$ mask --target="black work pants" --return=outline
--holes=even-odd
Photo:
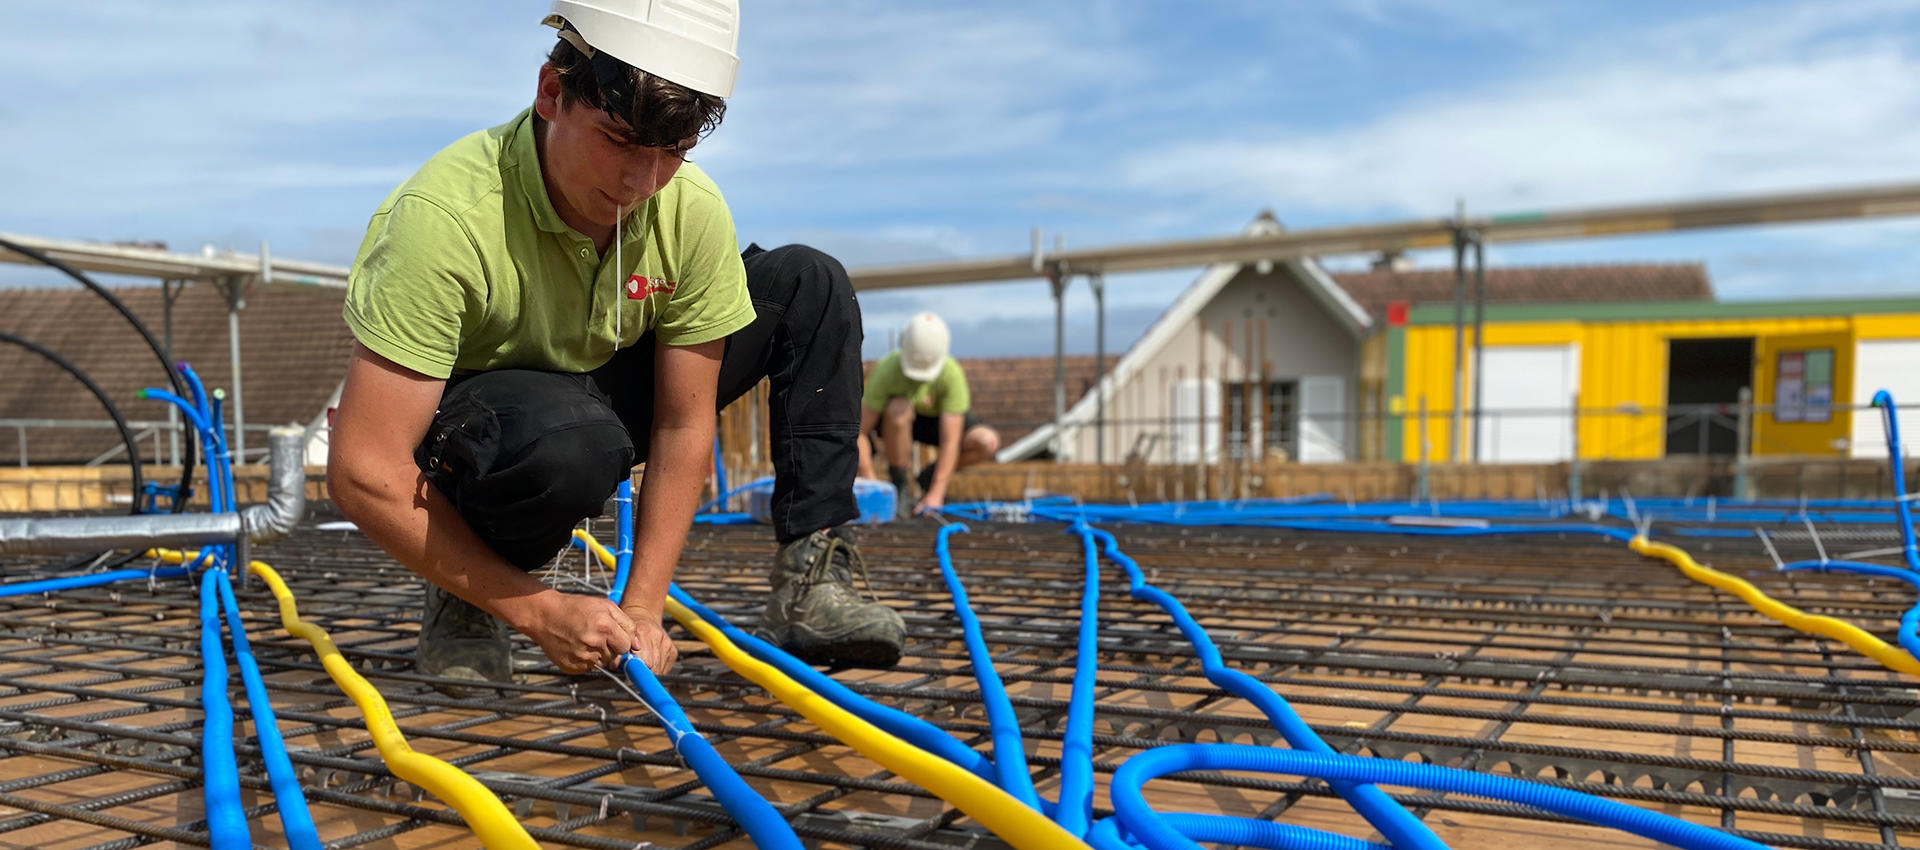
[[[598,514],[614,487],[648,456],[654,399],[655,338],[651,331],[590,374],[500,369],[449,381],[432,424],[416,453],[416,461],[483,541],[514,565],[530,571],[551,559],[581,520]],[[770,439],[775,476],[771,505],[775,534],[782,543],[857,517],[852,489],[856,469],[862,378],[859,352],[863,334],[858,307],[844,268],[832,257],[806,246],[786,246],[766,252],[751,245],[743,256],[756,320],[728,338],[717,387],[720,408],[768,378],[771,384]]]

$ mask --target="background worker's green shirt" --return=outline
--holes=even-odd
[[[509,368],[585,373],[605,363],[614,352],[617,323],[620,349],[631,346],[649,329],[667,344],[689,345],[723,338],[752,322],[754,314],[729,212],[716,186],[692,163],[681,166],[673,180],[623,221],[619,269],[613,247],[598,255],[591,240],[562,222],[546,193],[534,141],[535,118],[530,109],[504,125],[467,136],[438,153],[386,199],[373,216],[350,275],[343,316],[359,343],[404,367],[432,377]]]
[[[947,357],[937,377],[925,382],[913,382],[901,371],[899,351],[893,351],[880,360],[867,378],[863,395],[863,406],[870,410],[881,411],[892,398],[909,398],[916,412],[923,415],[964,414],[970,409],[970,391],[962,369],[955,359]]]

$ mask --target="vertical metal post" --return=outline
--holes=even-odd
[[[1255,452],[1254,436],[1259,426],[1258,407],[1256,403],[1254,376],[1254,350],[1255,340],[1254,323],[1252,317],[1243,317],[1243,336],[1242,355],[1240,360],[1243,433],[1241,459],[1242,463],[1259,460],[1259,455]]]
[[[1096,464],[1106,464],[1105,449],[1106,424],[1105,420],[1106,398],[1104,335],[1105,328],[1104,305],[1104,275],[1097,272],[1089,276],[1089,283],[1093,292],[1096,309],[1095,369],[1094,374],[1096,401]]]
[[[1429,480],[1429,463],[1430,443],[1428,429],[1428,415],[1427,398],[1423,393],[1418,400],[1417,412],[1418,418],[1419,452],[1417,474],[1416,502],[1430,499]]]
[[[1056,464],[1064,463],[1065,438],[1064,431],[1065,394],[1064,347],[1064,294],[1068,280],[1057,267],[1049,271],[1048,277],[1055,308],[1054,424],[1052,453]]]
[[[1484,313],[1486,289],[1484,243],[1480,233],[1475,232],[1471,234],[1472,241],[1475,285],[1473,327],[1474,348],[1472,362],[1472,406],[1473,412],[1471,457],[1476,464],[1481,458],[1482,405],[1484,384]]]
[[[1232,380],[1229,373],[1234,354],[1234,349],[1232,329],[1233,325],[1231,318],[1224,318],[1222,322],[1223,355],[1220,367],[1220,394],[1222,401],[1222,413],[1220,425],[1222,449],[1220,460],[1223,464],[1233,459],[1233,447],[1229,441],[1238,419],[1244,419],[1244,401],[1240,410],[1236,410],[1231,403]]]
[[[1157,394],[1161,412],[1158,444],[1165,447],[1166,462],[1170,465],[1178,462],[1177,455],[1174,450],[1174,443],[1177,436],[1176,426],[1173,420],[1173,401],[1169,391],[1168,374],[1167,366],[1163,364],[1159,369],[1159,390]]]
[[[1259,320],[1259,341],[1258,346],[1260,371],[1256,384],[1256,388],[1260,401],[1258,408],[1258,439],[1255,446],[1255,456],[1257,460],[1264,461],[1267,455],[1267,449],[1271,442],[1269,427],[1271,417],[1269,411],[1272,393],[1272,377],[1273,367],[1267,356],[1267,337],[1269,332],[1267,319],[1263,316]],[[1270,432],[1277,437],[1277,428]]]
[[[169,364],[174,362],[172,333],[173,329],[172,307],[179,294],[184,289],[185,281],[162,280],[163,308],[163,327],[165,354]],[[179,410],[171,404],[166,404],[169,428],[168,445],[171,465],[179,466],[181,462],[180,428],[181,423]]]
[[[1206,479],[1208,459],[1205,452],[1208,423],[1205,401],[1209,389],[1207,363],[1208,354],[1206,325],[1204,317],[1196,317],[1194,324],[1197,339],[1196,392],[1196,410],[1198,421],[1196,432],[1197,448],[1195,461],[1196,499],[1207,499]]]
[[[18,465],[22,468],[26,468],[29,464],[26,427],[23,425],[16,425],[18,443],[19,461]],[[29,500],[28,509],[31,510],[32,506]]]
[[[1458,464],[1461,458],[1459,449],[1462,441],[1463,416],[1465,405],[1465,388],[1464,384],[1465,364],[1465,250],[1464,233],[1457,223],[1464,218],[1464,201],[1459,203],[1453,242],[1454,276],[1454,320],[1453,335],[1454,347],[1450,429],[1447,461]]]
[[[1752,409],[1752,388],[1743,386],[1739,391],[1738,400],[1733,495],[1737,500],[1752,500],[1751,484],[1749,474],[1749,445]]]
[[[232,377],[230,397],[234,423],[231,455],[235,464],[243,463],[246,450],[245,421],[243,391],[239,312],[244,306],[244,291],[240,277],[229,278],[227,289],[229,308],[228,322],[230,359]]]
[[[1577,391],[1572,394],[1570,422],[1571,422],[1572,447],[1569,471],[1569,499],[1577,502],[1581,497],[1581,480],[1582,462],[1580,440],[1580,426],[1581,414],[1580,395]]]

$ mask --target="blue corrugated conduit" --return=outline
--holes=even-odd
[[[716,628],[752,657],[773,667],[841,708],[922,750],[930,752],[983,779],[994,781],[993,764],[984,756],[967,747],[944,731],[914,716],[871,701],[781,650],[739,629],[674,585],[669,585],[669,594]],[[584,548],[585,544],[576,537],[571,545]]]
[[[1195,770],[1252,771],[1320,778],[1332,784],[1366,782],[1423,788],[1530,806],[1589,823],[1626,832],[1686,850],[1769,850],[1762,844],[1670,816],[1559,787],[1466,770],[1372,758],[1239,745],[1191,744],[1158,747],[1131,757],[1116,770],[1110,789],[1115,815],[1123,828],[1152,850],[1199,850],[1199,846],[1150,809],[1140,791],[1147,781],[1172,773]]]
[[[1086,526],[1077,524],[1069,530],[1078,535],[1083,545],[1083,582],[1074,671],[1062,741],[1059,798],[1054,817],[1061,826],[1076,835],[1085,836],[1090,827],[1094,789],[1093,770],[1093,692],[1097,685],[1099,573],[1098,555]]]
[[[231,557],[229,546],[205,546],[196,562],[208,564],[200,579],[201,654],[204,668],[201,696],[204,717],[202,735],[203,790],[211,846],[217,850],[246,850],[252,846],[239,794],[238,769],[234,748],[234,716],[227,692],[229,677],[221,635],[218,584]],[[193,393],[193,401],[152,389],[142,394],[175,404],[193,425],[202,442],[208,468],[210,508],[216,512],[230,511],[231,471],[221,462],[218,438],[220,422],[208,408],[204,391],[196,375],[183,364],[177,364]]]
[[[321,850],[322,845],[296,773],[290,761],[274,715],[264,681],[253,655],[227,569],[208,570],[215,577],[248,700],[249,708],[287,843],[292,850]]]
[[[131,569],[0,585],[0,597],[95,586],[134,579],[190,576],[200,569],[200,651],[205,673],[201,685],[203,790],[210,845],[219,850],[245,850],[253,845],[240,796],[233,707],[227,691],[230,680],[220,614],[226,614],[251,713],[288,845],[295,850],[319,850],[322,846],[272,711],[265,684],[252,653],[227,571],[236,558],[234,545],[206,546],[186,565],[145,570]],[[231,461],[226,458],[219,393],[210,400],[202,384],[186,363],[178,363],[170,374],[176,386],[193,398],[154,388],[141,390],[138,397],[166,402],[178,409],[207,463],[210,508],[217,513],[236,510]],[[192,456],[195,441],[189,439],[188,458]],[[183,486],[176,510],[185,502]]]
[[[733,639],[742,639],[747,636],[727,624],[712,612],[699,607],[696,602],[691,601],[680,588],[673,585],[667,585],[674,600],[670,606],[671,609],[673,604],[682,604],[692,618],[697,618],[698,622],[703,622],[714,631],[718,631],[724,641],[733,641]],[[626,669],[631,676],[634,673],[643,673],[635,683],[645,691],[641,697],[641,702],[649,702],[650,699],[661,704],[670,704],[670,698],[664,689],[660,689],[658,681],[651,681],[651,673],[645,672],[645,668],[630,658],[626,662]],[[667,714],[660,719],[664,725],[668,725],[668,732],[671,735],[676,735],[676,746],[680,746],[680,744],[695,744],[695,739],[697,739],[697,735],[693,735],[693,729],[691,729],[691,723],[686,723],[684,714],[680,714],[677,707],[676,710],[670,710],[670,714]],[[761,808],[766,808],[766,814],[776,821],[780,821],[780,827],[784,832],[787,828],[784,823],[780,819],[780,815],[774,813],[765,800],[761,800],[753,795],[753,790],[745,788],[745,783],[737,783],[737,777],[735,777],[735,782],[739,787],[739,795],[744,802],[749,798],[756,801]],[[597,555],[601,555],[606,560],[611,560],[612,555],[606,551],[596,543],[591,543],[584,533],[577,531],[574,534],[574,545],[580,545],[580,547],[585,547]],[[935,754],[922,750],[922,752],[901,752],[906,756],[910,756],[924,760],[929,756],[935,756],[935,758],[947,758],[948,762],[954,762],[954,767],[947,767],[947,769],[952,769],[967,761],[962,758],[953,758],[944,754]],[[914,720],[914,722],[937,735],[936,742],[940,739],[944,739],[948,746],[958,746],[958,743],[937,729],[935,729],[923,721]],[[975,814],[975,817],[979,817],[979,813],[976,808],[970,808],[967,802],[960,802],[960,800],[955,800],[951,796],[947,796],[948,800],[971,814]],[[1006,829],[1013,826],[1017,834],[1020,830],[1020,823],[1006,823],[1005,819],[1000,819],[1000,829]],[[726,763],[718,761],[718,756],[714,756],[714,762],[713,766],[732,774],[732,767],[726,767]],[[726,794],[726,790],[708,783],[708,787],[716,794],[716,798],[721,798],[726,802],[721,794]],[[1001,796],[1007,806],[1020,806],[1020,803],[1011,796]],[[728,810],[735,818],[747,823],[740,815],[733,812],[732,806],[728,806]],[[972,755],[977,762],[984,762],[977,757],[977,754],[972,754],[972,750],[964,750],[964,748],[960,748],[961,751]],[[778,842],[778,844],[762,844],[762,846],[780,846],[785,849],[785,842]],[[1030,841],[1025,844],[1019,840],[1013,840],[1021,846],[1033,846]],[[749,830],[749,835],[755,835],[755,827],[747,827]],[[975,793],[971,802],[981,802]],[[815,692],[813,697],[822,697],[822,693]],[[943,785],[944,788],[951,783],[937,783],[937,785]],[[660,708],[654,704],[649,704],[649,708]],[[777,652],[783,656],[783,652],[779,650],[772,650],[772,652]],[[787,656],[788,662],[793,662],[792,656]],[[1033,838],[1033,835],[1025,835],[1025,833],[1020,833],[1028,838]],[[778,670],[778,668],[772,668],[772,666],[768,666],[768,670]],[[693,758],[689,757],[689,764],[693,764]],[[707,642],[707,638],[703,634],[702,640]],[[730,647],[730,650],[740,648],[735,645],[735,647]],[[993,800],[987,800],[988,804],[993,804]],[[1000,833],[1005,838],[1008,833]],[[756,843],[761,838],[755,837]],[[705,781],[705,773],[703,773],[703,781]],[[964,775],[964,773],[956,773],[956,775]],[[682,750],[686,755],[688,750]],[[1044,820],[1036,823],[1046,823]],[[807,671],[812,674],[812,669]],[[900,714],[903,719],[905,714]],[[982,774],[986,769],[981,769]],[[928,789],[933,789],[930,784]],[[772,827],[769,822],[767,827]],[[1027,823],[1030,828],[1032,823]],[[948,791],[954,791],[954,789],[948,789]],[[826,681],[831,681],[831,679],[826,679]],[[786,697],[781,697],[784,701]],[[847,714],[852,714],[852,712],[847,712]]]
[[[1106,557],[1126,571],[1131,597],[1157,605],[1172,618],[1201,661],[1205,677],[1215,685],[1255,704],[1292,748],[1330,755],[1334,752],[1277,693],[1254,677],[1226,666],[1218,650],[1205,630],[1192,618],[1176,597],[1146,582],[1142,569],[1120,550],[1112,533],[1078,524],[1086,530],[1088,541],[1098,540]],[[1401,850],[1443,850],[1447,846],[1422,823],[1367,780],[1330,781],[1330,785],[1395,847]]]
[[[1174,812],[1157,814],[1160,820],[1178,833],[1193,841],[1245,847],[1269,848],[1273,850],[1394,850],[1391,846],[1348,837],[1334,833],[1284,823],[1247,818]],[[1109,817],[1096,821],[1087,836],[1088,843],[1098,850],[1138,850],[1139,846],[1126,838],[1117,818]]]
[[[1897,407],[1890,392],[1882,389],[1873,396],[1872,404],[1881,410],[1888,447],[1890,470],[1895,497],[1894,510],[1902,544],[1901,551],[1908,568],[1903,568],[1846,560],[1803,561],[1783,564],[1781,570],[1839,573],[1888,578],[1904,582],[1920,590],[1920,550],[1916,549],[1915,536],[1905,485],[1903,455],[1897,420]],[[1920,598],[1901,616],[1897,639],[1902,649],[1920,662],[1920,634]]]
[[[190,570],[182,567],[167,567],[152,570],[134,569],[114,570],[100,573],[0,584],[0,597],[7,597],[97,586],[125,581],[152,578],[172,578],[190,575]]]
[[[675,751],[691,767],[728,814],[734,818],[761,850],[801,850],[801,843],[784,817],[762,796],[753,790],[699,732],[647,665],[628,654],[619,659],[621,671],[637,691],[644,706],[659,719]],[[627,480],[616,487],[617,542],[615,576],[607,597],[617,605],[623,598],[632,559],[633,537],[631,480]],[[569,541],[577,548],[588,549],[586,542],[576,537]]]
[[[234,717],[227,693],[229,678],[221,635],[221,622],[218,615],[217,567],[202,572],[200,584],[201,655],[204,669],[201,691],[203,722],[201,750],[206,818],[211,846],[217,850],[249,850],[252,845],[240,797],[237,762],[233,747]]]
[[[227,570],[235,561],[236,547],[230,544],[205,547],[192,566],[208,565],[201,578],[202,606],[202,656],[208,665],[201,695],[207,720],[203,731],[202,752],[210,836],[215,849],[251,847],[238,797],[238,769],[233,749],[233,712],[226,693],[228,678],[217,616],[210,623],[212,596],[224,608],[256,732],[288,846],[296,850],[321,850],[321,843],[281,735],[263,679],[252,654]],[[209,496],[212,510],[219,512],[236,510],[232,465],[226,456],[221,399],[217,392],[210,400],[197,376],[186,363],[176,365],[192,392],[193,402],[160,390],[144,390],[142,396],[172,403],[181,410],[200,438],[208,467]],[[231,820],[240,816],[237,834]]]
[[[1891,475],[1895,498],[1895,509],[1902,539],[1905,561],[1910,569],[1920,570],[1920,546],[1917,547],[1910,506],[1905,488],[1903,449],[1900,440],[1897,407],[1889,390],[1881,389],[1873,397],[1872,404],[1881,409],[1888,448]]]
[[[991,783],[995,777],[994,764],[983,755],[969,748],[943,730],[919,718],[869,700],[776,647],[739,629],[674,585],[670,585],[669,594],[718,630],[752,657],[771,666],[842,709],[922,750],[937,756]]]
[[[1017,718],[995,668],[978,619],[971,609],[967,594],[952,565],[948,539],[953,533],[967,531],[964,525],[955,523],[942,526],[936,537],[935,551],[942,576],[953,598],[955,611],[962,625],[964,640],[989,722],[993,744],[992,760],[997,785],[1036,811],[1041,807],[1026,764],[1023,739]],[[1062,794],[1066,793],[1064,764]],[[1070,828],[1077,835],[1085,831]]]
[[[629,579],[634,546],[634,507],[631,476],[618,484],[615,492],[617,533],[615,554],[616,560],[609,598],[617,604],[622,600]],[[573,545],[584,548],[584,544],[573,540]]]
[[[173,405],[192,427],[199,438],[206,460],[208,480],[207,484],[209,503],[213,511],[219,512],[224,497],[226,484],[221,475],[223,465],[211,453],[217,450],[209,435],[214,431],[207,422],[207,417],[195,403],[173,393],[155,388],[145,388],[137,394],[144,399],[158,400]],[[199,386],[195,378],[188,383],[197,390]]]
[[[727,813],[738,823],[760,850],[802,850],[802,844],[786,820],[766,799],[752,789],[694,728],[691,722],[648,667],[630,655],[622,658],[621,669],[638,691],[646,707],[659,718],[675,751],[696,774]]]

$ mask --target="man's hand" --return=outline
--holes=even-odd
[[[632,654],[657,675],[663,675],[671,670],[678,658],[677,647],[665,632],[660,615],[636,604],[622,607],[623,612],[630,617],[635,626]]]
[[[929,492],[916,506],[915,511],[916,515],[937,515],[944,506],[944,494]]]
[[[567,674],[581,674],[597,667],[606,667],[633,648],[636,628],[633,620],[613,602],[603,598],[550,591],[539,598],[532,615],[527,622],[513,624],[516,629],[534,640],[553,663]]]

